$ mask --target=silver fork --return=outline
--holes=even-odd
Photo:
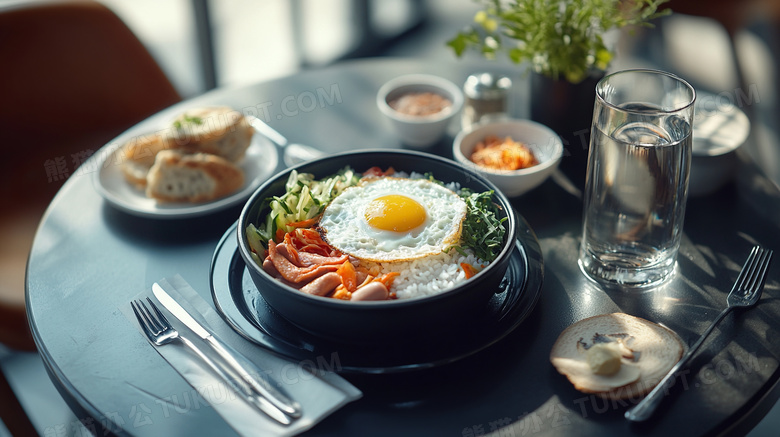
[[[178,340],[190,349],[238,394],[251,404],[278,422],[284,425],[290,425],[294,419],[289,416],[266,399],[256,394],[239,378],[234,377],[231,370],[227,367],[219,364],[203,353],[201,349],[187,338],[180,335],[154,303],[147,296],[148,307],[142,300],[135,300],[131,302],[131,306],[140,325],[149,339],[157,346],[165,345]]]
[[[718,323],[731,311],[736,308],[745,308],[752,307],[760,298],[766,278],[766,274],[774,251],[765,249],[759,246],[754,246],[727,298],[727,307],[721,312],[697,341],[682,358],[667,374],[645,398],[625,413],[625,419],[636,422],[643,421],[649,418],[660,404],[666,393],[673,383],[678,373],[687,363],[704,342],[707,337]]]

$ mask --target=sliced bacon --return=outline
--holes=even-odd
[[[305,252],[312,253],[324,256],[342,256],[341,252],[332,247],[324,241],[318,231],[311,229],[296,229],[296,230],[285,235],[285,241],[292,244],[298,252]]]
[[[303,284],[298,284],[285,280],[275,267],[270,259],[267,258],[263,261],[262,266],[263,270],[265,271],[274,278],[279,281],[293,288],[299,289]]]
[[[282,255],[298,267],[307,267],[319,265],[340,265],[348,260],[348,255],[334,256],[327,256],[296,250],[292,242],[287,243],[280,243],[276,245],[276,251]],[[286,236],[285,241],[289,240]]]
[[[334,298],[348,300],[379,300],[396,298],[389,290],[398,272],[391,272],[378,276],[379,270],[375,265],[371,270],[361,267],[356,268],[349,255],[344,254],[327,244],[317,230],[299,228],[278,237],[279,244],[272,240],[268,242],[267,256],[263,263],[263,269],[275,278],[306,293],[323,296],[330,295]]]
[[[295,265],[299,267],[302,267],[301,263],[298,256],[298,252],[291,245],[284,243],[276,244],[276,251],[280,254],[286,258]]]
[[[299,241],[303,243],[313,243],[326,244],[321,238],[320,234],[317,230],[309,228],[311,229],[298,229],[293,233],[292,237]]]
[[[318,265],[306,267],[299,267],[292,263],[289,259],[285,257],[276,250],[276,243],[269,241],[268,248],[269,253],[268,257],[278,272],[286,280],[295,283],[308,282],[328,272],[334,271],[338,269],[339,265]]]
[[[324,256],[316,254],[305,252],[298,252],[298,256],[301,264],[301,266],[324,265],[340,265],[349,260],[348,255],[334,256]]]
[[[274,266],[273,262],[268,258],[267,258],[263,261],[262,266],[263,270],[267,272],[268,274],[277,279],[281,278],[281,276],[277,269]]]

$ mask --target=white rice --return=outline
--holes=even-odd
[[[487,263],[479,259],[467,249],[468,256],[463,256],[457,250],[453,249],[448,252],[415,260],[389,263],[379,263],[382,274],[392,272],[397,272],[401,274],[395,278],[390,291],[396,293],[397,299],[407,299],[437,294],[465,281],[466,281],[465,273],[461,267],[460,263],[468,263],[480,271]]]

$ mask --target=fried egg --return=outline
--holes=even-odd
[[[358,259],[377,262],[406,261],[440,253],[459,241],[462,225],[467,209],[465,202],[454,192],[440,185],[425,179],[413,179],[385,177],[368,180],[360,185],[348,188],[328,205],[322,215],[319,225],[324,238],[331,246]]]

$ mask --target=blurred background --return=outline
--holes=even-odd
[[[443,43],[457,30],[469,22],[480,5],[472,0],[267,0],[260,1],[244,0],[209,1],[203,0],[135,1],[105,0],[106,4],[125,20],[147,46],[184,97],[196,95],[216,86],[232,86],[288,75],[302,69],[316,68],[347,59],[372,56],[428,56],[454,59]]]
[[[457,59],[445,43],[472,20],[481,3],[474,0],[170,0],[163,2],[148,0],[100,0],[118,14],[145,44],[185,99],[218,86],[234,86],[273,78],[354,58],[378,56],[408,56],[451,61]],[[611,35],[619,51],[611,69],[651,66],[678,74],[691,82],[698,90],[733,98],[742,92],[753,110],[754,140],[777,145],[778,100],[780,93],[776,80],[780,47],[780,0],[672,0],[666,4],[675,13],[658,21],[655,28]],[[775,146],[750,150],[777,185],[780,180],[780,153]]]
[[[230,87],[282,77],[306,69],[315,69],[352,59],[378,56],[411,57],[451,61],[457,59],[445,43],[470,22],[481,4],[472,0],[261,0],[100,0],[130,28],[158,63],[183,100],[219,87]],[[777,185],[780,180],[780,149],[778,139],[780,89],[776,80],[780,57],[780,0],[673,0],[667,4],[675,13],[658,21],[655,28],[641,30],[633,34],[610,35],[619,52],[612,69],[646,66],[664,69],[684,77],[699,90],[732,97],[741,92],[749,101],[753,126],[751,155]],[[82,435],[72,424],[77,421],[57,394],[35,352],[18,352],[0,343],[0,366],[39,435]],[[780,409],[777,405],[751,436],[776,435],[780,425]],[[0,7],[7,8],[33,1],[0,0]],[[3,35],[0,25],[0,46],[15,44]],[[3,275],[19,274],[21,266],[1,271]],[[10,433],[0,422],[0,437]],[[47,188],[56,190],[64,180]]]
[[[474,0],[193,0],[169,0],[162,2],[151,0],[101,0],[124,20],[148,48],[185,98],[196,95],[216,86],[231,86],[288,75],[302,69],[319,67],[346,59],[373,56],[412,56],[453,60],[455,55],[443,44],[470,22],[481,4]],[[780,12],[780,2],[772,0],[673,0],[666,5],[677,13],[660,21],[656,29],[641,32],[624,41],[617,60],[627,64],[633,58],[645,58],[652,63],[673,66],[675,72],[711,90],[728,90],[738,84],[741,73],[749,83],[759,84],[762,100],[775,100],[773,53],[777,48],[778,31],[773,18]],[[742,72],[736,70],[733,59],[739,57]]]

